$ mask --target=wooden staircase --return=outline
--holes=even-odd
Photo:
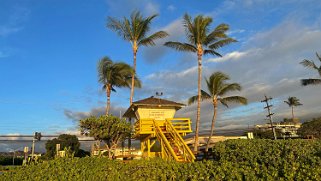
[[[160,141],[161,145],[162,148],[161,153],[163,159],[172,160],[174,160],[178,162],[192,162],[196,159],[194,155],[190,149],[185,143],[181,136],[176,130],[171,123],[167,120],[166,119],[165,124],[161,125],[158,125],[156,121],[154,121],[154,126],[156,135],[155,135],[158,140]]]

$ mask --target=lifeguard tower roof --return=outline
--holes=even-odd
[[[126,111],[123,116],[124,117],[129,117],[127,118],[134,117],[135,117],[135,112],[139,106],[140,109],[141,108],[173,108],[176,110],[178,110],[187,105],[179,103],[176,102],[158,98],[156,98],[153,96],[151,96],[151,97],[133,102],[131,105]]]

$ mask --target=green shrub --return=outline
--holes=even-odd
[[[13,163],[13,157],[11,156],[0,156],[0,165],[12,165]],[[16,165],[22,165],[23,159],[24,158],[16,157],[15,156],[14,163]]]
[[[213,150],[214,158],[210,161],[202,161],[191,163],[180,163],[158,159],[142,160],[136,160],[124,162],[105,158],[98,158],[92,157],[68,159],[64,158],[48,161],[38,164],[20,168],[11,172],[7,172],[0,176],[0,180],[78,180],[133,180],[137,181],[142,180],[320,180],[321,176],[321,142],[316,140],[311,141],[303,140],[229,140],[231,141],[221,142],[216,144]]]

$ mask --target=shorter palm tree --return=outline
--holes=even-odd
[[[212,100],[212,102],[214,110],[212,121],[210,134],[209,138],[207,142],[205,151],[208,152],[209,145],[213,134],[216,119],[217,115],[217,110],[218,104],[219,102],[225,106],[228,107],[228,103],[234,103],[247,104],[247,99],[243,97],[239,96],[231,96],[225,97],[226,94],[233,91],[239,91],[241,90],[241,86],[237,83],[226,83],[227,80],[230,80],[229,76],[221,72],[214,72],[207,80],[206,78],[206,82],[209,93],[208,93],[203,90],[201,90],[201,100]],[[189,105],[197,101],[198,97],[198,95],[196,95],[190,98],[189,97],[188,103]]]
[[[298,98],[294,97],[289,97],[287,101],[283,101],[287,104],[288,104],[289,108],[290,106],[292,110],[292,123],[294,120],[294,107],[304,105],[299,102],[300,100]]]
[[[103,88],[106,92],[107,97],[106,114],[107,115],[109,114],[110,104],[110,96],[112,91],[116,93],[115,87],[130,87],[132,75],[134,71],[132,67],[131,66],[127,64],[122,62],[114,63],[110,58],[105,56],[98,63],[98,81],[103,84]],[[141,87],[141,83],[139,79],[135,75],[135,87]]]
[[[312,60],[308,60],[306,59],[299,63],[306,67],[313,69],[317,71],[320,77],[321,77],[321,64],[318,68]],[[301,79],[301,84],[304,86],[310,85],[314,85],[321,84],[321,79],[313,79],[309,78],[311,79]],[[321,63],[321,58],[318,54],[317,52],[316,55],[318,58]]]

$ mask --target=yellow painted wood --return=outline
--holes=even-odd
[[[136,115],[138,119],[149,119],[162,120],[175,117],[174,116],[176,111],[175,108],[138,108],[136,112]]]
[[[175,108],[164,108],[160,107],[138,107],[135,113],[136,117],[138,118],[134,125],[135,137],[141,141],[141,149],[143,156],[148,158],[158,156],[166,160],[175,160],[181,162],[193,162],[195,159],[195,157],[189,148],[185,143],[181,136],[184,136],[188,133],[192,132],[191,124],[191,120],[188,118],[174,118],[175,112],[176,112]],[[161,152],[151,152],[151,148],[156,142],[155,138],[159,141],[161,148]]]

